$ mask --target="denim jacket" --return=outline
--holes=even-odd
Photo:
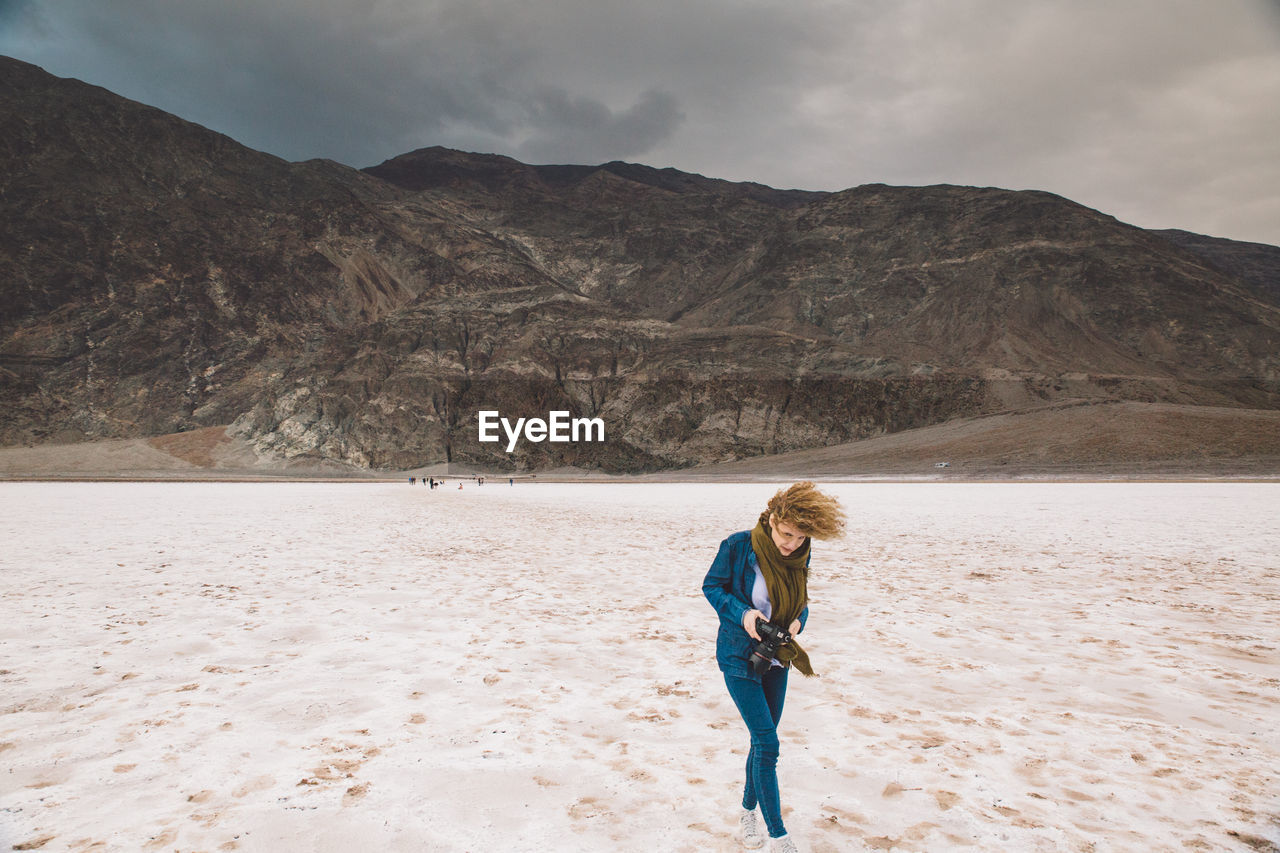
[[[741,624],[745,613],[753,608],[752,599],[756,560],[751,544],[751,531],[742,531],[733,534],[721,542],[718,553],[704,579],[702,589],[704,595],[720,616],[715,655],[719,669],[727,674],[761,681],[761,676],[753,671],[749,663],[750,654],[756,643]],[[806,605],[799,617],[802,632],[807,620],[809,609]]]

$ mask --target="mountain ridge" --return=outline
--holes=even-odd
[[[822,446],[1054,400],[1130,400],[1280,409],[1280,308],[1267,247],[1139,229],[1050,193],[946,186],[903,188],[873,184],[833,193],[783,190],[619,162],[590,166],[530,166],[508,158],[428,147],[360,171],[324,159],[291,164],[168,114],[13,60],[0,60],[0,114],[15,131],[0,142],[0,278],[6,290],[0,314],[0,443],[11,445],[159,435],[222,425],[266,456],[383,468],[459,462],[520,471],[568,465],[614,471],[659,470]],[[475,411],[496,406],[532,415],[558,408],[607,418],[611,439],[603,446],[527,445],[511,456],[476,441]]]

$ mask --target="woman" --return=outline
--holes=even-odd
[[[789,670],[793,664],[804,676],[814,675],[807,654],[794,639],[781,646],[772,662],[759,657],[754,667],[750,656],[761,640],[757,619],[787,631],[793,638],[802,633],[808,617],[807,581],[811,538],[828,539],[844,534],[845,519],[839,502],[805,481],[776,492],[752,530],[735,533],[724,540],[703,582],[703,593],[720,616],[716,657],[730,694],[750,733],[751,745],[746,766],[746,781],[740,818],[744,845],[755,850],[765,844],[756,819],[756,806],[761,809],[774,853],[797,853],[795,843],[787,833],[782,818],[776,771],[779,746],[777,727],[783,708]]]

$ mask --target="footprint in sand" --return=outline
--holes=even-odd
[[[233,792],[233,796],[237,798],[242,798],[252,793],[269,789],[275,784],[275,778],[266,775],[257,777],[241,786]]]
[[[881,796],[888,799],[900,797],[905,791],[912,790],[920,790],[918,789],[909,789],[896,782],[891,782],[881,791]]]
[[[944,811],[951,810],[960,799],[959,795],[953,792],[944,790],[934,791],[933,795],[940,809]]]
[[[592,797],[582,797],[568,808],[569,815],[576,820],[583,820],[610,815],[610,809],[598,800]]]
[[[343,806],[351,806],[358,802],[368,794],[371,784],[367,782],[357,785],[351,786],[345,791],[342,802]]]
[[[144,849],[151,850],[162,849],[172,844],[176,841],[178,834],[176,829],[169,828],[150,838],[148,842],[143,845]]]

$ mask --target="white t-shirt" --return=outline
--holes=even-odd
[[[772,613],[772,605],[768,594],[767,585],[762,572],[757,562],[753,561],[753,566],[755,573],[755,579],[752,590],[752,605],[763,614],[766,620],[770,620]]]

